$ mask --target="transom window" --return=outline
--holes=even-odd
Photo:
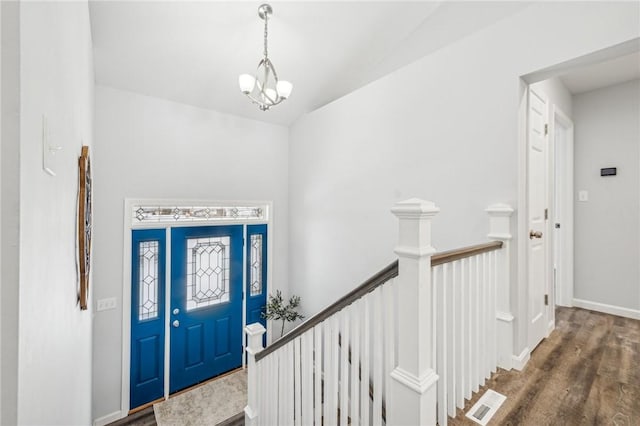
[[[131,209],[131,219],[133,225],[145,223],[164,223],[189,222],[243,221],[241,222],[253,221],[267,221],[268,205],[257,205],[249,206],[245,205],[193,206],[175,206],[133,205]]]

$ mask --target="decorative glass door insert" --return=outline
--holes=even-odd
[[[187,247],[186,304],[187,311],[222,303],[228,302],[230,297],[229,285],[230,263],[230,237],[195,238],[187,240]]]

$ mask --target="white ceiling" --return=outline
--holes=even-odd
[[[574,95],[625,82],[640,78],[640,51],[630,54],[606,61],[583,67],[578,68],[560,76],[560,78],[569,91]]]
[[[217,2],[151,1],[144,2],[90,1],[90,9],[97,84],[121,89],[278,124],[289,125],[300,116],[332,101],[447,44],[454,42],[526,7],[526,2],[380,2],[271,1],[274,13],[269,26],[269,54],[281,78],[295,84],[289,100],[267,112],[258,111],[238,90],[237,78],[240,73],[253,73],[262,53],[263,22],[257,16],[258,2]]]

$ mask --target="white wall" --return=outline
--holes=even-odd
[[[2,25],[0,54],[1,58],[1,95],[2,123],[0,152],[1,188],[0,192],[1,206],[1,214],[0,231],[2,235],[1,243],[0,272],[1,285],[0,290],[1,317],[0,376],[0,399],[2,407],[0,415],[0,424],[6,425],[17,424],[18,343],[18,326],[19,220],[19,201],[20,101],[20,64],[19,55],[20,45],[19,2],[0,2],[1,17]]]
[[[517,14],[407,66],[298,120],[291,130],[290,155],[290,291],[301,295],[305,313],[313,313],[342,295],[392,261],[398,226],[389,209],[395,202],[411,197],[418,197],[433,201],[442,209],[433,222],[434,247],[441,250],[486,240],[488,221],[484,209],[494,202],[507,202],[516,208],[518,196],[518,115],[520,76],[639,36],[639,5],[630,3],[538,3]],[[518,354],[526,345],[526,314],[526,282],[514,284],[512,307],[518,331],[514,351]]]
[[[272,200],[274,208],[273,227],[270,237],[273,243],[273,287],[287,292],[288,156],[288,131],[286,127],[267,124],[155,98],[98,86],[96,92],[95,231],[94,260],[95,298],[117,297],[118,309],[96,313],[94,325],[94,385],[93,389],[94,419],[120,411],[121,383],[123,252],[123,207],[125,198],[196,199],[209,200]]]
[[[91,145],[93,136],[94,80],[91,36],[87,2],[21,2],[20,21],[21,100],[20,113],[20,255],[19,300],[18,424],[49,425],[85,425],[91,422],[91,350],[92,340],[91,311],[80,311],[78,300],[78,281],[76,263],[78,160],[82,145]],[[57,176],[53,177],[42,171],[42,114],[47,116],[50,124],[52,144],[63,147],[56,157]]]
[[[575,191],[588,190],[589,202],[574,201],[575,222],[575,280],[574,297],[583,301],[608,305],[633,310],[640,319],[640,79],[574,96],[575,155],[574,159]],[[600,169],[606,167],[617,167],[617,177],[600,177]]]

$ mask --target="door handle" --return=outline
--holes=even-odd
[[[541,231],[534,232],[533,230],[530,230],[529,237],[530,239],[537,238],[542,238],[543,234]]]
[[[179,327],[180,323],[178,320],[174,320],[172,324],[175,328]]]

